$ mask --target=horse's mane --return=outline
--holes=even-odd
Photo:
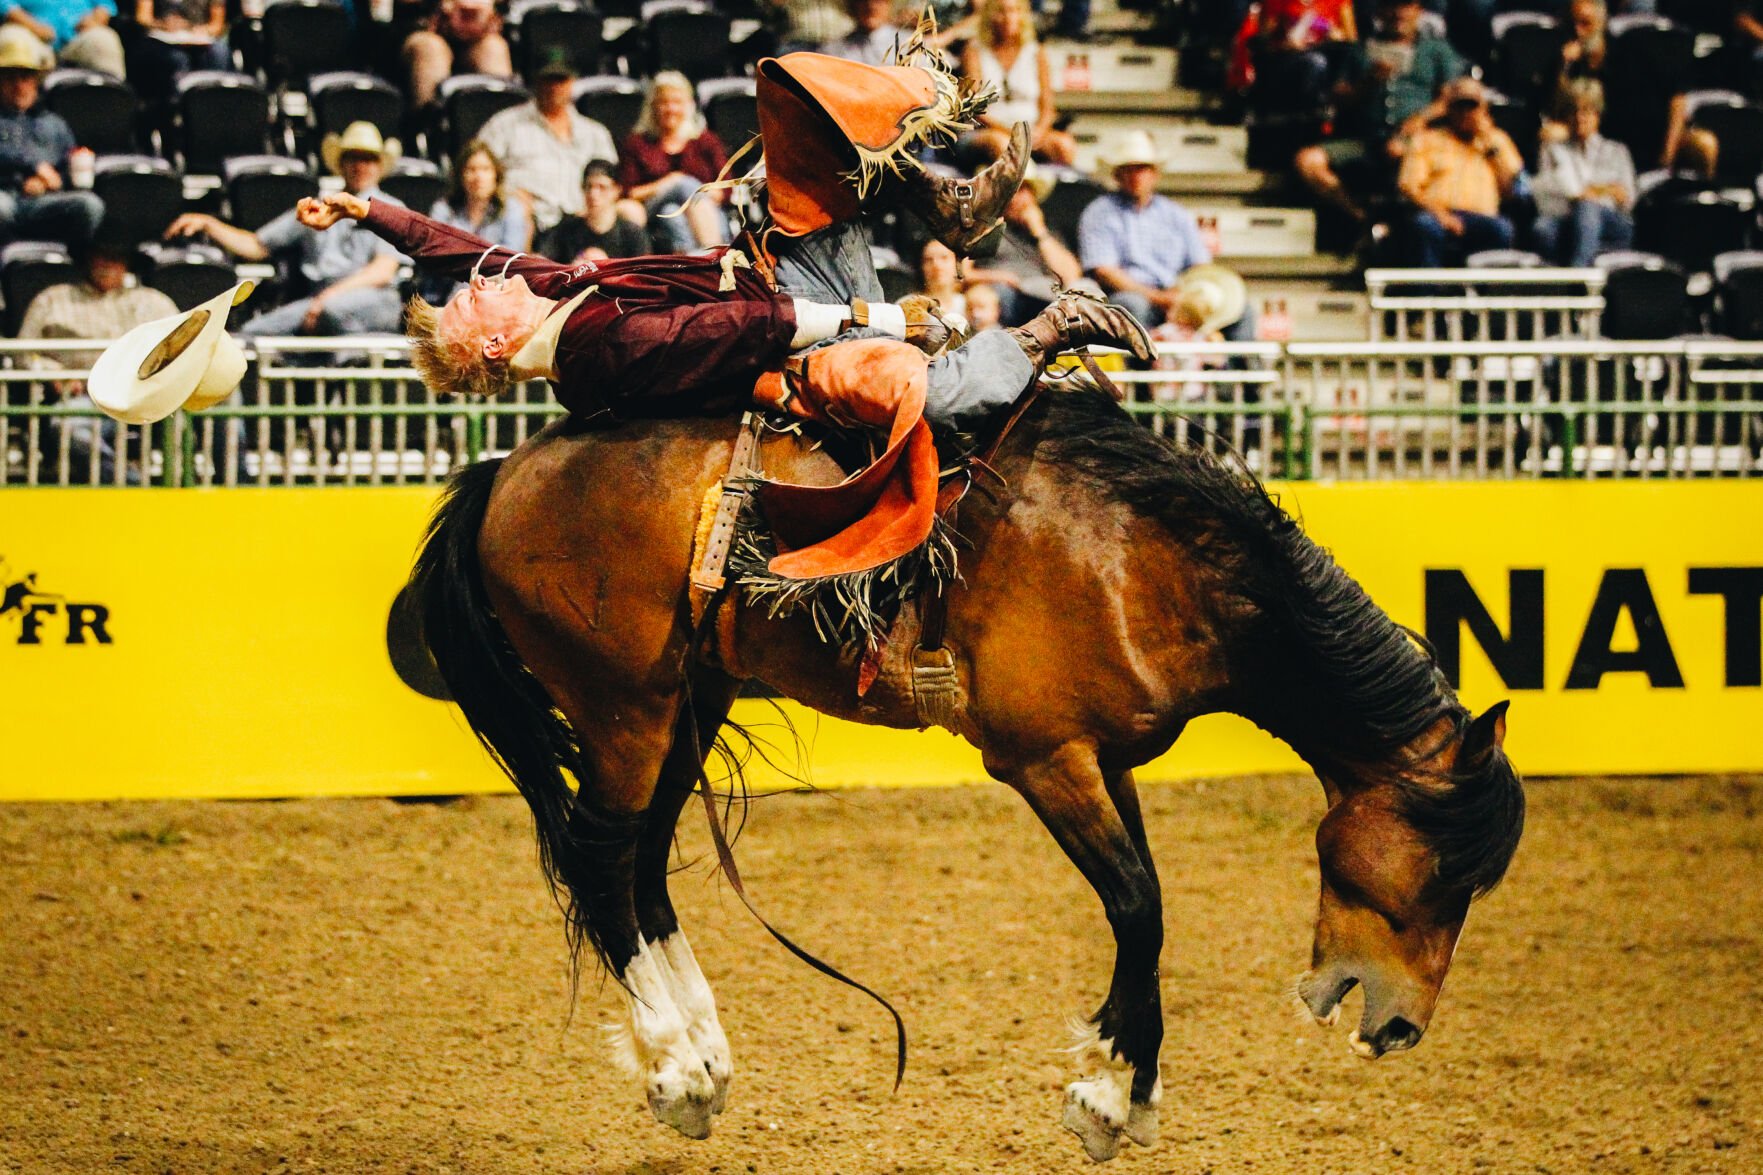
[[[1253,475],[1228,466],[1202,447],[1178,447],[1148,431],[1101,393],[1073,392],[1044,396],[1036,452],[1135,512],[1164,525],[1205,558],[1231,571],[1232,586],[1289,641],[1279,655],[1297,655],[1334,706],[1325,719],[1329,740],[1347,756],[1364,760],[1384,756],[1412,742],[1444,718],[1460,736],[1469,718],[1425,642],[1392,620],[1320,545],[1311,540]],[[1407,820],[1438,854],[1438,884],[1480,893],[1497,884],[1516,847],[1523,814],[1522,785],[1497,748],[1473,772],[1461,771],[1447,788],[1403,783]]]

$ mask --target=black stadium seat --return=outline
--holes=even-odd
[[[188,310],[232,288],[238,277],[228,256],[217,246],[202,244],[142,248],[147,261],[146,284],[166,294],[182,310]]]
[[[308,81],[309,124],[315,147],[325,134],[341,132],[356,121],[366,121],[375,125],[383,137],[396,137],[401,133],[405,109],[403,94],[386,80],[365,72],[346,70],[313,74]]]
[[[99,154],[129,153],[138,149],[136,136],[139,102],[134,92],[125,82],[101,71],[65,68],[52,71],[43,82],[43,106],[68,122],[77,143]]]
[[[219,175],[227,157],[262,153],[266,146],[269,116],[269,97],[257,79],[242,73],[203,70],[189,72],[177,80],[174,104],[173,146],[186,173]]]
[[[4,297],[4,329],[7,336],[15,336],[30,301],[47,286],[78,280],[79,271],[66,247],[58,243],[38,241],[17,241],[0,248],[0,297]]]
[[[295,206],[299,199],[317,195],[320,187],[310,169],[302,161],[274,155],[239,156],[226,161],[223,175],[228,207],[227,223],[253,232]]]
[[[697,98],[708,126],[732,155],[758,133],[758,125],[755,82],[749,78],[720,78],[703,81],[697,88]]]
[[[728,73],[732,63],[730,17],[702,0],[652,0],[642,8],[642,22],[647,31],[651,71],[678,70],[695,81]]]
[[[263,66],[272,87],[303,90],[312,75],[348,63],[353,49],[354,33],[349,16],[342,6],[330,0],[271,0],[263,13],[261,25]]]
[[[599,73],[604,55],[602,17],[594,8],[577,0],[536,0],[525,4],[517,3],[510,9],[509,26],[513,35],[516,71],[522,76],[531,76],[533,70],[553,53],[565,53],[579,77]]]
[[[579,113],[606,126],[615,144],[620,144],[631,132],[641,116],[646,99],[643,84],[620,75],[578,78],[573,88],[574,101]]]
[[[1093,201],[1106,193],[1106,189],[1093,181],[1085,179],[1067,179],[1057,182],[1041,205],[1048,227],[1071,249],[1077,248],[1077,229],[1082,213]]]
[[[1688,327],[1690,305],[1687,274],[1679,265],[1653,254],[1628,251],[1608,253],[1598,259],[1597,266],[1606,271],[1605,308],[1600,321],[1603,337],[1624,340],[1654,340],[1675,338]]]
[[[1564,35],[1557,20],[1538,12],[1512,12],[1493,17],[1493,61],[1489,83],[1523,105],[1536,109],[1544,100],[1559,71]]]
[[[1719,90],[1690,91],[1685,97],[1687,119],[1690,126],[1705,128],[1714,134],[1719,143],[1716,182],[1729,187],[1751,187],[1763,170],[1763,106],[1733,91]]]
[[[1633,15],[1611,18],[1608,24],[1608,44],[1604,77],[1619,80],[1606,86],[1606,108],[1602,132],[1628,146],[1640,170],[1656,165],[1663,147],[1672,96],[1687,90],[1694,73],[1694,33],[1663,18]]]
[[[410,208],[426,214],[445,194],[447,186],[438,166],[431,161],[406,157],[398,161],[390,173],[382,178],[380,189]]]
[[[528,92],[519,83],[486,75],[466,74],[443,79],[437,90],[434,127],[429,137],[428,152],[431,159],[451,160],[465,144],[475,138],[485,122],[503,110],[528,101]]]
[[[132,247],[144,241],[157,239],[183,209],[183,180],[168,162],[157,157],[142,155],[103,156],[96,161],[93,192],[104,201],[105,212],[100,232],[104,238]]]
[[[1641,207],[1636,229],[1636,239],[1658,243],[1657,250],[1692,273],[1710,271],[1714,258],[1720,254],[1748,248],[1754,196],[1746,191],[1704,191],[1660,203],[1651,201]]]
[[[1737,340],[1750,341],[1763,341],[1763,252],[1737,251],[1714,258],[1713,269],[1718,299],[1717,324],[1721,332]]]

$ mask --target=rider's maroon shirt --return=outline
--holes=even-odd
[[[556,353],[558,402],[583,419],[607,413],[620,417],[686,414],[746,402],[758,375],[781,366],[796,328],[793,300],[771,290],[753,268],[733,268],[734,290],[718,290],[724,274],[721,249],[705,255],[640,257],[566,265],[522,253],[507,267],[541,296],[566,301],[591,286],[599,287],[574,310],[562,331]],[[364,224],[433,273],[463,281],[483,257],[482,273],[498,274],[513,252],[416,212],[381,201],[371,201]]]

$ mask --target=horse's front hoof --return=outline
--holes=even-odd
[[[1154,1105],[1136,1102],[1131,1106],[1124,1133],[1131,1142],[1143,1147],[1150,1147],[1156,1144],[1158,1137],[1158,1108]]]
[[[1060,1125],[1077,1135],[1090,1159],[1096,1162],[1104,1162],[1114,1158],[1119,1152],[1121,1136],[1129,1115],[1128,1107],[1114,1104],[1116,1091],[1111,1081],[1076,1081],[1067,1087],[1067,1101]]]
[[[657,1120],[689,1138],[704,1139],[709,1137],[717,1092],[707,1071],[694,1057],[692,1064],[667,1065],[651,1076],[647,1092],[648,1105]]]

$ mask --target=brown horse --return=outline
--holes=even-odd
[[[951,590],[946,624],[961,689],[949,726],[981,749],[986,770],[1021,793],[1099,895],[1117,942],[1113,982],[1081,1052],[1084,1077],[1069,1086],[1064,1120],[1095,1160],[1155,1139],[1162,1026],[1158,970],[1163,931],[1159,889],[1131,771],[1169,748],[1191,718],[1218,710],[1242,714],[1289,743],[1317,770],[1329,805],[1317,833],[1321,890],[1310,969],[1297,988],[1310,1013],[1330,1024],[1355,983],[1365,991],[1352,1049],[1367,1058],[1414,1046],[1429,1023],[1471,901],[1502,877],[1523,829],[1523,787],[1502,751],[1504,703],[1471,720],[1427,650],[1395,623],[1254,483],[1200,450],[1169,447],[1099,394],[1045,396],[1024,418],[959,512],[961,579]],[[589,944],[629,992],[631,1049],[656,1117],[699,1138],[725,1102],[731,1063],[712,997],[675,918],[665,885],[672,831],[743,680],[754,677],[826,714],[892,727],[918,726],[908,662],[919,614],[905,608],[877,684],[860,700],[852,654],[824,644],[805,615],[775,617],[740,599],[723,602],[701,651],[694,643],[686,587],[699,503],[728,466],[736,426],[729,418],[631,422],[608,432],[554,424],[504,461],[465,469],[448,490],[414,574],[429,643],[455,698],[531,804],[547,873],[564,904],[574,947]],[[792,437],[775,437],[762,448],[766,474],[798,482],[837,480],[833,462]]]

